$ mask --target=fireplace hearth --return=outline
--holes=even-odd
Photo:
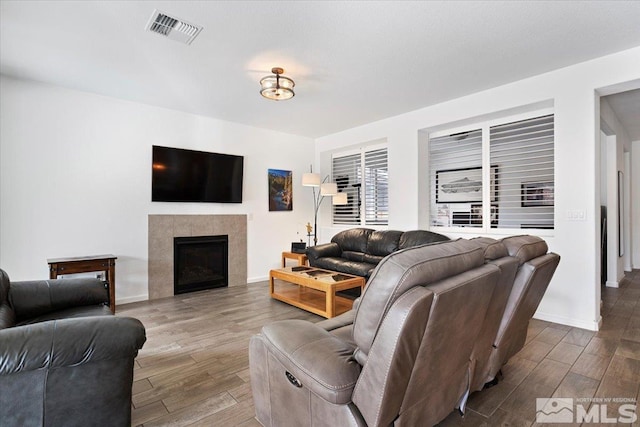
[[[228,236],[223,234],[218,236],[206,236],[174,237],[174,295],[190,292],[228,286]]]

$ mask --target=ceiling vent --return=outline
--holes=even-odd
[[[155,9],[146,26],[146,30],[156,33],[168,38],[185,44],[190,45],[197,35],[201,32],[202,28],[201,26],[194,25],[178,18],[169,15]]]

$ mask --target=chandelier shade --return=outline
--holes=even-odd
[[[260,93],[265,98],[278,101],[292,98],[295,94],[293,90],[295,84],[293,80],[281,74],[285,71],[281,68],[275,67],[271,69],[273,75],[266,76],[260,80],[261,89]]]
[[[337,184],[335,183],[322,183],[320,187],[320,195],[323,196],[334,196],[338,194]]]
[[[338,192],[337,194],[332,197],[332,204],[335,205],[347,205],[348,203],[348,196],[346,192]]]
[[[302,177],[302,185],[305,186],[315,187],[319,187],[321,183],[321,175],[316,173],[304,173]]]

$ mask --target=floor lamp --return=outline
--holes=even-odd
[[[346,193],[338,192],[337,184],[332,182],[328,182],[329,176],[325,176],[323,180],[320,174],[313,173],[311,166],[310,173],[304,173],[302,179],[302,185],[305,186],[312,187],[313,192],[314,210],[314,223],[313,228],[314,246],[317,245],[317,216],[319,208],[325,197],[331,196],[333,205],[346,205],[348,200]],[[316,190],[317,187],[321,188],[317,193]]]

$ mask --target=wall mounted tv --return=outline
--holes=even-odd
[[[242,203],[243,178],[243,156],[198,151],[158,146],[153,145],[152,172],[152,201],[177,202]]]

